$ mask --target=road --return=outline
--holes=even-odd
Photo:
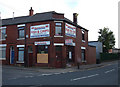
[[[53,73],[48,72],[50,73],[43,72],[31,71],[15,69],[5,68],[3,68],[3,72],[2,74],[3,80],[2,78],[3,82],[3,85],[118,85],[118,72],[119,66],[118,68],[118,63],[116,63],[106,66],[92,69],[80,71],[69,72],[55,73],[51,72]]]

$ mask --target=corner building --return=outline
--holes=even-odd
[[[89,52],[88,45],[88,30],[84,28],[77,24],[77,15],[75,12],[73,15],[73,22],[63,16],[65,14],[57,13],[55,11],[40,13],[33,14],[34,9],[33,11],[32,7],[29,11],[29,15],[28,16],[16,17],[2,20],[2,26],[0,29],[0,42],[1,42],[0,46],[0,50],[2,54],[0,61],[2,61],[2,64],[13,65],[21,65],[34,66],[49,67],[53,67],[60,68],[68,66],[68,65],[73,66],[77,65],[77,64],[79,60],[80,64],[85,64],[96,63],[96,58],[92,57],[93,58],[89,57],[88,52]],[[94,47],[91,49],[95,49]],[[92,53],[95,54],[95,52]]]

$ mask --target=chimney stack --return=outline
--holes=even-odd
[[[29,11],[29,16],[33,16],[34,9],[33,11],[32,6]]]
[[[76,25],[77,23],[77,18],[78,14],[77,13],[73,13],[73,21]]]

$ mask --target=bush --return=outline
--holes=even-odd
[[[119,58],[119,54],[117,53],[100,53],[100,55],[101,61],[112,60],[118,60]]]

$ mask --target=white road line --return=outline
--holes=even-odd
[[[34,76],[25,76],[25,78],[32,78]]]
[[[107,73],[114,71],[116,69],[113,69],[111,70],[104,72]]]
[[[44,76],[53,75],[51,74],[41,74]]]
[[[54,74],[58,75],[56,74],[62,74],[60,73],[54,73]]]
[[[66,73],[68,72],[62,72],[62,74]]]
[[[98,75],[100,74],[93,74],[95,75],[86,76],[78,78],[72,79],[70,80],[73,81],[83,79],[93,77]]]

